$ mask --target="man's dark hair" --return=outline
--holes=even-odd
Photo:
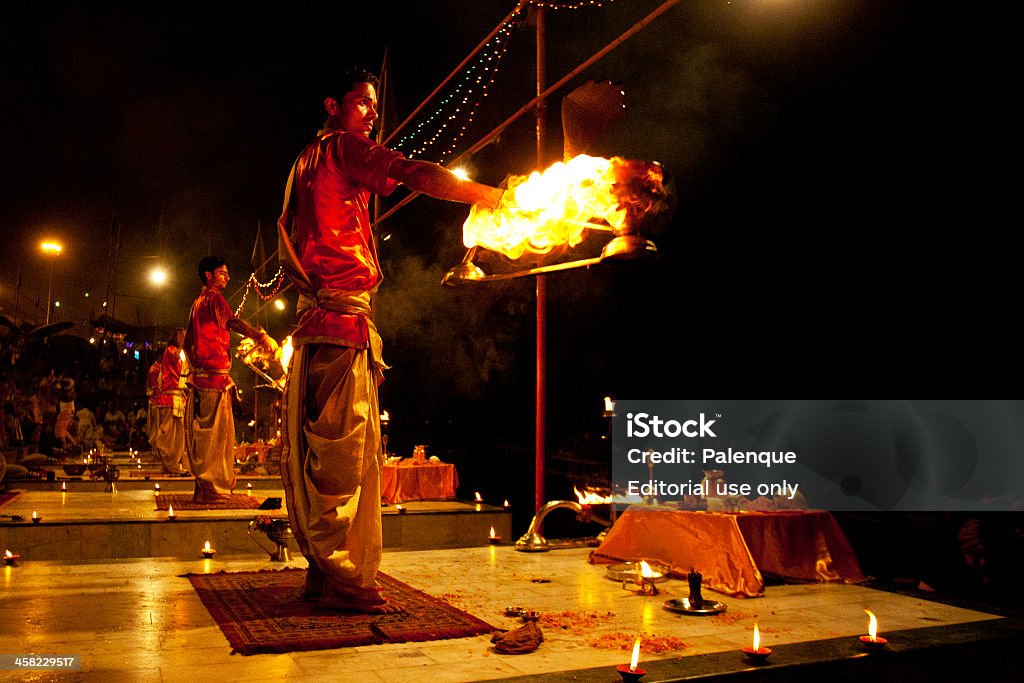
[[[330,90],[331,96],[339,102],[349,92],[359,83],[369,83],[376,88],[380,85],[378,79],[371,71],[359,66],[350,66],[343,71],[336,80],[331,83]]]
[[[211,272],[211,273],[221,266],[226,265],[226,261],[220,257],[211,255],[203,258],[198,265],[198,270],[199,276],[203,285],[207,284],[206,272]]]

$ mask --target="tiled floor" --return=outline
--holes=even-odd
[[[687,594],[683,580],[661,583],[662,596],[640,596],[606,578],[606,567],[587,564],[587,549],[522,554],[507,546],[488,547],[386,553],[382,570],[415,587],[445,599],[500,628],[513,628],[520,622],[503,614],[505,606],[518,605],[542,612],[545,641],[536,652],[524,655],[496,655],[487,637],[274,655],[232,656],[228,643],[183,575],[188,572],[249,570],[304,565],[301,560],[286,565],[251,556],[188,561],[152,559],[87,563],[25,562],[16,567],[0,567],[0,653],[82,655],[83,669],[77,674],[45,672],[0,672],[0,680],[162,681],[337,681],[342,670],[346,680],[411,682],[468,681],[614,665],[628,661],[630,652],[603,648],[599,639],[628,641],[641,632],[652,645],[665,635],[682,639],[685,650],[661,653],[643,651],[642,660],[736,651],[749,644],[756,620],[767,646],[863,634],[867,627],[866,607],[878,615],[882,632],[995,619],[993,615],[855,586],[833,585],[770,586],[764,599],[744,600],[712,596],[727,603],[729,611],[718,617],[679,616],[660,607],[664,599]],[[610,667],[607,680],[618,680]]]

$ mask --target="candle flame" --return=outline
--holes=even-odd
[[[66,482],[62,482],[62,491],[66,491]]]
[[[482,502],[482,498],[479,492],[475,492],[474,495],[475,501],[479,503],[480,502]]]
[[[5,549],[5,558],[11,558],[14,556],[8,548],[6,551]]]
[[[203,547],[204,552],[210,552],[211,550],[211,545],[209,541],[207,540],[204,545],[204,549]]]
[[[506,499],[503,504],[504,507],[510,507],[510,502]]]
[[[494,527],[492,527],[494,526],[490,527],[489,537],[491,538],[495,538],[496,535]]]
[[[869,622],[868,633],[870,638],[872,642],[877,642],[877,620],[874,614],[869,610],[864,610],[869,616]]]
[[[32,513],[32,518],[35,519],[37,518],[37,513],[38,512],[34,511]]]
[[[641,642],[641,638],[638,636],[634,643],[630,665],[629,670],[630,672],[634,672],[636,669],[638,664],[640,651]]]
[[[604,396],[604,408],[605,412],[610,413],[608,414],[614,413],[615,405],[614,401],[612,400],[610,396]]]
[[[760,648],[760,637],[758,625],[755,623],[753,631],[753,649],[756,653]]]
[[[169,504],[168,507],[168,516],[173,516],[174,514],[173,507],[174,506]]]
[[[381,422],[389,422],[390,418],[390,413],[386,410],[385,410],[381,413],[380,418]]]

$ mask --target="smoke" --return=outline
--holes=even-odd
[[[419,255],[407,255],[391,261],[386,269],[386,279],[377,297],[375,319],[383,339],[385,361],[393,367],[393,373],[402,385],[418,392],[431,392],[430,398],[439,404],[455,399],[480,400],[500,386],[507,385],[518,362],[529,297],[515,295],[522,286],[502,284],[468,285],[463,289],[444,288],[440,284],[446,268]]]

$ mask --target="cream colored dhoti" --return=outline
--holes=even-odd
[[[375,579],[382,555],[382,534],[380,505],[381,449],[377,381],[370,367],[370,351],[325,344],[308,344],[295,349],[285,392],[283,423],[282,476],[292,530],[302,553],[322,570],[328,583],[335,589],[361,599],[376,595]]]
[[[234,426],[230,390],[202,389],[190,386],[187,391],[184,421],[185,429],[185,447],[191,470],[196,479],[194,497],[197,502],[213,502],[230,494],[235,487],[236,477],[233,466],[234,448]]]
[[[185,435],[183,405],[178,405],[182,402],[180,397],[176,397],[175,406],[150,406],[150,418],[152,422],[152,433],[150,437],[153,448],[160,458],[165,472],[175,474],[189,471],[188,459],[185,454]]]

